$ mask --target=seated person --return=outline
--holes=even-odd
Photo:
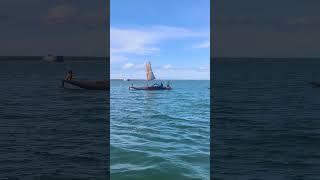
[[[72,70],[69,70],[65,78],[65,80],[72,80],[73,78],[73,74]]]

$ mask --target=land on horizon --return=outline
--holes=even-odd
[[[210,81],[210,79],[155,79],[157,80],[152,80],[155,81]],[[131,80],[127,82],[134,81],[148,81],[145,79],[129,79]],[[109,80],[118,80],[123,81],[123,79],[116,78],[113,78]]]
[[[0,61],[15,61],[19,60],[24,61],[41,61],[44,56],[0,56]],[[71,61],[79,61],[96,60],[105,60],[109,59],[107,57],[91,56],[63,56],[64,58],[64,60]]]
[[[292,60],[304,59],[311,60],[320,59],[320,57],[212,57],[209,59],[223,60],[221,59],[226,60],[231,60],[229,61],[238,60],[245,60],[243,59],[248,60],[283,60],[294,59]]]

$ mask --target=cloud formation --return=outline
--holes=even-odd
[[[112,26],[110,34],[111,54],[111,62],[112,66],[111,71],[111,77],[116,78],[122,77],[122,74],[135,74],[134,78],[145,78],[145,64],[140,62],[147,56],[162,56],[161,50],[166,48],[166,45],[171,46],[177,46],[177,56],[184,51],[187,53],[191,48],[207,48],[211,46],[209,40],[210,35],[207,29],[203,30],[179,27],[165,26],[154,25],[149,27],[140,27],[130,28],[116,27]],[[192,68],[188,67],[175,67],[169,62],[165,62],[165,63],[152,66],[155,71],[157,78],[164,79],[162,78],[197,79],[197,77],[185,76],[189,73],[193,74],[195,73],[199,74],[199,79],[208,75],[209,69],[202,69],[195,67]],[[186,49],[182,51],[183,47],[184,45]],[[165,52],[163,56],[167,56]],[[178,44],[177,41],[181,41]]]
[[[157,67],[153,67],[156,79],[186,79],[184,80],[193,79],[200,79],[198,80],[209,78],[210,72],[210,68],[206,67],[195,67],[191,68],[185,67],[175,68],[170,65],[171,66],[163,65],[165,66]],[[118,70],[112,69],[111,70],[111,77],[114,78],[120,78],[124,76],[122,75],[125,75],[130,78],[141,79],[145,79],[146,77],[145,73],[144,64],[139,64],[127,63],[123,68],[127,65],[125,73],[117,71]],[[134,76],[131,75],[134,74]]]
[[[130,69],[134,67],[134,64],[132,63],[126,63],[123,67],[123,69]]]
[[[204,41],[204,42],[193,45],[193,48],[209,48],[210,46],[210,41]]]
[[[111,36],[111,53],[133,54],[140,55],[145,55],[152,54],[156,53],[160,51],[159,43],[163,41],[187,38],[200,37],[207,37],[209,33],[202,31],[196,31],[184,28],[165,26],[151,26],[153,27],[127,28],[122,28],[112,27],[110,32]]]
[[[172,65],[168,64],[166,65],[164,65],[163,68],[166,69],[172,69],[173,68]]]

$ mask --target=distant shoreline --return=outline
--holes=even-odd
[[[156,81],[210,81],[210,79],[159,79],[157,80],[153,80]],[[124,82],[137,81],[146,81],[146,79],[130,79],[130,81],[126,81]],[[111,79],[109,80],[123,81],[123,79]]]
[[[320,60],[320,57],[264,57],[266,58],[262,57],[212,57],[209,59],[217,61],[244,61],[242,60],[251,61],[272,61],[279,60],[277,61],[294,60]]]
[[[0,61],[42,61],[43,56],[0,56]],[[110,59],[108,58],[110,57],[106,57],[88,56],[63,56],[64,60],[67,61],[88,61],[97,60],[102,61]]]

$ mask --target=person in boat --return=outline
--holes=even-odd
[[[73,74],[72,70],[69,70],[65,78],[65,80],[72,80],[73,78]]]

